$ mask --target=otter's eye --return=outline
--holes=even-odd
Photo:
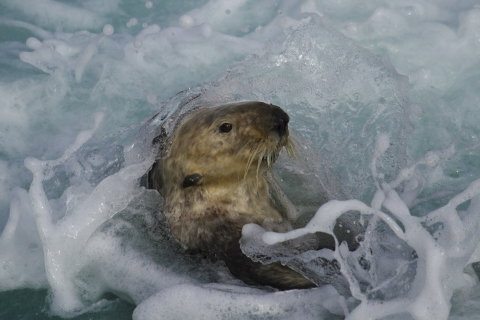
[[[225,123],[221,124],[219,128],[220,132],[225,133],[227,133],[231,131],[232,129],[232,124],[228,123]]]

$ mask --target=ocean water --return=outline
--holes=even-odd
[[[474,0],[412,1],[407,0],[335,1],[308,0],[260,1],[247,0],[155,1],[26,1],[2,0],[0,10],[0,318],[147,319],[209,319],[224,318],[289,319],[474,319],[480,310],[479,264],[480,184],[480,59],[480,7]],[[276,260],[307,272],[312,279],[327,279],[317,259],[339,260],[344,286],[325,286],[309,290],[277,292],[267,288],[250,288],[231,276],[223,264],[185,253],[172,238],[159,209],[163,201],[154,191],[145,189],[144,178],[156,155],[150,141],[164,128],[169,135],[178,116],[193,108],[243,100],[257,100],[277,104],[289,113],[299,155],[295,160],[283,154],[274,166],[273,174],[301,218],[296,231],[286,234],[267,233],[256,225],[245,226],[241,245],[247,254],[266,263]],[[348,211],[357,211],[356,219],[346,221],[349,228],[358,223],[363,231],[360,247],[353,252],[339,240],[334,250],[285,255],[280,243],[316,231],[334,234],[337,218]]]

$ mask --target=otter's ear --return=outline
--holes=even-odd
[[[185,178],[184,178],[182,186],[183,188],[187,188],[191,186],[198,185],[199,185],[201,180],[203,177],[203,176],[197,173],[186,176]]]

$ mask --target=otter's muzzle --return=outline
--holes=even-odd
[[[281,137],[284,135],[287,130],[288,126],[289,118],[288,114],[284,112],[281,108],[274,106],[275,107],[272,111],[273,115],[273,122],[272,131],[276,131],[279,135]]]

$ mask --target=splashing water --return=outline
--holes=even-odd
[[[284,234],[266,232],[260,227],[253,225],[244,226],[242,242],[244,247],[250,241],[259,241],[251,236],[261,234],[261,238],[266,244],[270,245],[298,238],[306,234],[318,232],[325,232],[335,236],[334,229],[337,219],[343,214],[350,211],[358,211],[362,215],[373,215],[366,232],[359,251],[372,250],[371,242],[380,240],[374,226],[379,218],[387,224],[396,236],[414,249],[416,264],[415,275],[409,283],[407,292],[397,299],[373,299],[362,290],[356,269],[367,262],[369,266],[381,265],[381,252],[373,252],[357,260],[358,252],[349,252],[345,243],[339,244],[336,239],[336,249],[332,255],[340,262],[342,272],[348,280],[352,295],[362,302],[345,319],[359,319],[382,318],[386,316],[410,312],[414,319],[447,319],[450,311],[450,300],[455,290],[468,284],[469,275],[462,273],[464,269],[477,258],[475,254],[480,239],[478,232],[479,222],[480,179],[472,182],[468,188],[454,197],[444,206],[421,217],[411,216],[407,203],[413,202],[421,189],[420,184],[413,190],[408,190],[399,194],[395,189],[403,182],[419,184],[414,175],[415,168],[419,165],[424,164],[431,168],[436,167],[441,157],[452,156],[453,147],[444,151],[430,152],[423,158],[407,169],[403,169],[395,180],[389,183],[377,184],[378,189],[370,206],[356,200],[337,201],[333,200],[323,205],[317,212],[314,217],[306,226]],[[391,290],[391,282],[399,282],[398,274],[405,274],[405,267],[409,262],[408,257],[400,256],[404,263],[401,267],[393,263],[386,267],[396,268],[395,276],[378,283],[369,292],[380,290]],[[372,166],[372,175],[378,179],[380,175],[376,171],[375,165],[377,158],[384,154],[389,144],[388,136],[380,135],[377,140]],[[457,206],[471,200],[468,208],[464,211],[457,210]],[[314,263],[317,255],[313,255],[310,259],[300,258],[305,264]],[[436,224],[443,226],[434,231],[428,231]],[[262,248],[264,256],[270,254]],[[374,278],[377,270],[371,270]],[[253,254],[250,248],[248,255]],[[291,256],[288,260],[296,258]]]
[[[0,275],[0,287],[7,311],[17,289],[48,289],[47,308],[49,315],[83,318],[105,311],[111,319],[130,318],[118,305],[135,304],[134,319],[234,318],[371,319],[470,319],[479,313],[478,263],[479,160],[478,43],[479,9],[473,1],[421,1],[372,1],[342,3],[328,0],[236,1],[143,2],[138,5],[125,0],[96,2],[6,1],[0,5],[0,70],[0,162]],[[288,112],[299,156],[294,160],[282,154],[273,167],[272,175],[277,181],[275,192],[288,200],[288,209],[300,228],[288,234],[271,234],[254,225],[245,225],[242,246],[247,254],[266,263],[276,261],[298,268],[314,281],[332,284],[309,290],[274,292],[268,288],[250,288],[231,276],[222,263],[207,261],[201,256],[189,254],[172,238],[161,210],[162,200],[155,191],[144,189],[144,176],[156,157],[151,141],[160,133],[165,137],[162,152],[168,152],[168,140],[178,118],[192,109],[241,100],[259,100],[280,105]],[[336,235],[336,251],[325,249],[295,255],[283,241],[299,245],[313,231]],[[339,228],[359,241],[358,249],[349,247],[338,234]]]

